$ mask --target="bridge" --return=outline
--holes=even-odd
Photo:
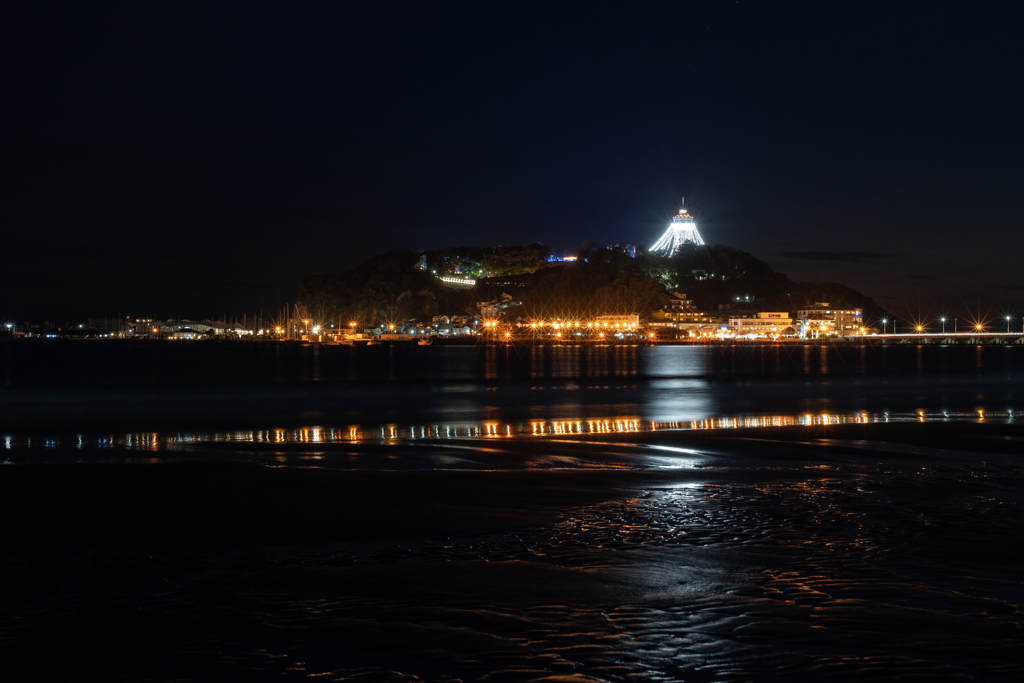
[[[941,344],[964,344],[968,345],[989,344],[1024,344],[1024,332],[989,332],[968,331],[954,333],[944,332],[898,333],[874,334],[859,336],[853,339],[867,341],[878,340],[883,342]]]

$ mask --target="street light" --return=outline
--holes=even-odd
[[[886,332],[886,328],[885,327],[888,321],[887,319],[883,318],[881,321],[881,322],[883,326],[883,336]]]
[[[1009,316],[1005,316],[1005,318],[1007,325],[1007,333],[1011,332],[1010,331],[1010,327],[1011,317]]]
[[[946,318],[942,316],[939,320],[942,325],[942,331],[944,335],[946,330],[945,331]]]

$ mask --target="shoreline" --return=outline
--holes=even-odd
[[[652,432],[512,441],[541,452],[558,447],[575,452],[574,469],[349,471],[227,463],[13,465],[0,468],[0,518],[5,519],[0,617],[5,672],[18,680],[267,680],[314,675],[330,680],[421,681],[435,683],[476,680],[625,681],[654,674],[667,680],[819,681],[823,670],[844,680],[985,680],[1024,674],[1019,610],[1024,593],[1019,571],[1023,550],[1012,540],[1024,526],[1024,424],[893,423],[734,430],[700,434]],[[677,469],[581,468],[581,459],[614,456],[646,445],[703,451],[707,466]],[[464,445],[486,451],[494,440],[465,441]]]
[[[929,346],[966,345],[1024,345],[1024,332],[994,332],[988,333],[958,332],[922,338],[917,334],[890,334],[885,337],[871,335],[812,339],[780,339],[776,340],[756,339],[622,339],[564,339],[517,339],[509,340],[473,338],[433,338],[428,346],[489,347],[515,347],[532,346],[569,347],[708,346],[712,347],[733,346],[755,347],[760,346],[876,346],[899,345]],[[319,346],[368,347],[366,339],[352,342],[316,341],[296,339],[227,339],[182,340],[142,338],[134,339],[105,339],[70,337],[48,338],[22,338],[0,337],[0,345],[40,345],[83,344],[137,346],[149,345],[192,346],[231,345],[277,345],[314,347]],[[386,339],[372,346],[419,346],[417,339],[398,340]]]
[[[497,532],[549,522],[570,507],[635,496],[642,489],[707,485],[750,485],[779,478],[806,481],[827,477],[848,478],[879,462],[936,464],[947,457],[1024,459],[1014,446],[1024,439],[1024,424],[1009,422],[900,422],[887,423],[738,428],[727,430],[578,434],[568,443],[558,436],[460,440],[461,448],[482,449],[506,448],[508,454],[482,457],[478,466],[403,469],[388,465],[388,456],[374,443],[337,445],[293,444],[289,451],[360,452],[382,459],[377,467],[330,468],[311,460],[300,466],[255,460],[214,460],[207,451],[137,453],[133,463],[110,463],[110,458],[131,452],[112,449],[93,451],[107,462],[89,462],[89,452],[79,452],[79,462],[19,463],[0,466],[0,519],[5,519],[7,547],[126,547],[139,545],[232,546],[321,542],[360,542]],[[700,454],[696,467],[643,462],[659,454]],[[529,466],[529,459],[549,451],[559,454],[549,465]],[[249,453],[253,444],[210,444]],[[404,446],[399,443],[387,448],[393,458]]]

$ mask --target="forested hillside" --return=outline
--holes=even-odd
[[[492,248],[452,247],[421,253],[426,258],[427,270],[420,269],[421,252],[404,250],[376,256],[350,270],[306,277],[300,285],[298,309],[321,320],[364,325],[411,319],[427,319],[436,315],[476,315],[478,302],[495,300],[505,293],[523,304],[514,313],[528,319],[581,318],[610,313],[636,313],[644,317],[665,304],[672,291],[685,292],[702,310],[727,316],[726,307],[790,312],[815,301],[826,301],[835,306],[862,307],[869,318],[877,307],[874,301],[853,289],[836,283],[798,284],[750,254],[722,245],[687,250],[667,259],[639,252],[634,257],[621,248],[586,248],[577,253],[577,261],[549,263],[544,260],[551,250],[544,244]],[[440,277],[475,279],[475,286],[445,283]]]

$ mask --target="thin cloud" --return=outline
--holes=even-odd
[[[881,259],[894,257],[898,254],[864,251],[781,251],[776,253],[783,257],[801,260],[824,261],[854,263],[865,263]]]

